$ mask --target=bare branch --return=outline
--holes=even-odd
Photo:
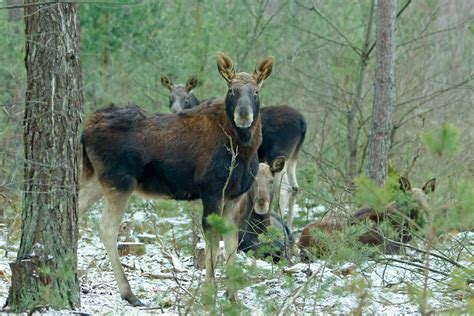
[[[405,4],[400,10],[397,14],[396,16],[397,20],[409,5],[412,1],[413,0],[408,0]],[[376,42],[374,41],[367,53],[367,56],[370,57],[370,55],[374,48],[375,48]]]
[[[335,25],[320,12],[316,7],[314,3],[313,3],[311,7],[308,7],[304,5],[299,2],[297,2],[298,5],[304,8],[309,11],[313,11],[319,16],[338,33],[340,37],[344,39],[349,47],[354,50],[355,54],[361,55],[362,53],[361,49],[360,49],[353,44]]]

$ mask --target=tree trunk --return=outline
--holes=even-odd
[[[395,40],[396,10],[396,0],[379,0],[378,5],[376,37],[376,65],[374,87],[374,102],[372,114],[369,141],[367,175],[380,185],[383,184],[388,173],[388,154],[390,146],[392,118],[395,87],[394,82]]]
[[[78,4],[68,3],[46,4],[40,0],[25,0],[26,52],[27,85],[24,127],[24,194],[21,241],[16,261],[11,263],[12,275],[12,282],[7,303],[14,311],[34,310],[42,307],[59,308],[73,308],[79,306],[79,284],[76,271],[77,261],[77,241],[78,235],[77,220],[78,178],[78,131],[83,98],[82,93],[79,53],[79,29]]]

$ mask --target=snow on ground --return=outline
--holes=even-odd
[[[245,309],[253,314],[276,314],[289,301],[287,313],[326,313],[349,314],[361,306],[364,314],[416,314],[420,310],[408,292],[409,285],[422,286],[424,281],[422,269],[411,265],[416,262],[423,267],[422,255],[412,252],[404,256],[386,256],[387,263],[377,263],[371,260],[359,266],[350,263],[335,265],[322,261],[310,264],[296,263],[285,267],[249,257],[242,253],[238,253],[238,263],[244,268],[244,274],[250,281],[248,286],[239,291],[240,300]],[[80,312],[97,315],[149,315],[158,313],[183,314],[194,297],[199,297],[199,288],[204,280],[204,271],[195,269],[192,255],[183,250],[175,251],[172,239],[177,237],[190,238],[190,218],[181,212],[181,216],[157,219],[160,225],[165,224],[171,227],[157,242],[146,245],[146,254],[141,256],[128,255],[122,258],[127,276],[135,293],[148,306],[144,308],[133,308],[120,298],[108,258],[97,234],[93,229],[81,229],[78,252],[78,268],[81,284],[81,305]],[[462,292],[449,290],[449,277],[436,273],[429,273],[428,287],[432,294],[429,304],[434,311],[448,310],[465,306],[469,297],[462,296]],[[16,253],[16,244],[5,258],[4,250],[0,250],[0,304],[5,304],[11,273],[8,263],[12,261]],[[446,252],[454,249],[457,241],[461,240],[470,245],[468,249],[460,254],[464,266],[473,267],[474,233],[458,233],[446,246]],[[451,273],[452,265],[431,256],[430,267],[447,274]],[[154,221],[148,214],[138,211],[127,218],[146,225]],[[219,288],[218,298],[224,298],[224,289],[222,283]],[[1,247],[5,249],[5,242],[3,238]],[[222,277],[219,269],[216,276]]]

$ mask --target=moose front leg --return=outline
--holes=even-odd
[[[212,214],[217,214],[221,215],[221,201],[219,198],[212,196],[202,196],[203,210],[202,225],[204,233],[205,241],[205,255],[206,277],[206,281],[211,282],[215,287],[214,271],[216,266],[217,258],[219,251],[219,247],[220,235],[214,226],[212,228],[208,221],[208,216]]]
[[[227,226],[230,230],[226,232],[223,236],[227,262],[226,267],[227,278],[231,281],[228,286],[226,294],[229,299],[232,303],[238,302],[238,296],[236,288],[233,284],[233,280],[232,270],[235,266],[236,260],[236,254],[238,246],[238,228],[237,223],[235,219],[235,215],[236,211],[235,208],[237,200],[227,201],[224,207],[224,216],[225,222]],[[238,282],[240,280],[234,280]]]

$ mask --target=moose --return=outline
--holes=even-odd
[[[175,114],[184,111],[182,110],[190,109],[200,104],[201,102],[193,93],[193,89],[196,87],[198,82],[196,76],[190,76],[184,85],[182,84],[173,84],[172,80],[166,75],[161,75],[161,81],[162,85],[169,89],[170,93],[169,98],[169,107],[171,112]]]
[[[283,156],[286,160],[285,166],[283,170],[274,174],[274,182],[278,184],[274,186],[275,193],[278,192],[280,212],[288,209],[286,224],[291,230],[293,208],[299,187],[297,182],[296,169],[299,152],[304,141],[307,127],[305,119],[298,111],[287,105],[278,105],[276,106],[263,107],[260,112],[262,124],[262,143],[258,150],[259,161],[272,165],[277,158]],[[185,84],[173,84],[170,78],[165,75],[161,75],[161,81],[162,85],[169,89],[170,109],[174,114],[202,104],[207,104],[212,98],[201,102],[193,93],[193,89],[197,86],[197,78],[193,75],[189,77]]]
[[[270,206],[273,182],[273,176],[276,172],[280,172],[284,168],[285,158],[280,155],[270,167],[265,163],[260,163],[256,180],[249,190],[241,198],[235,207],[238,211],[239,231],[239,241],[238,250],[246,252],[251,250],[256,254],[260,254],[261,244],[259,240],[259,235],[267,232],[269,227],[275,227],[278,234],[271,237],[271,243],[268,250],[262,253],[263,257],[272,256],[274,262],[278,262],[282,258],[288,258],[292,239],[290,230],[278,215],[270,211]]]
[[[317,231],[330,235],[336,231],[341,231],[350,225],[354,225],[362,223],[366,221],[372,224],[370,230],[359,237],[359,242],[371,246],[380,247],[383,252],[392,254],[401,251],[400,244],[407,243],[412,239],[413,231],[419,228],[419,224],[424,212],[429,211],[428,194],[434,192],[436,183],[436,179],[431,179],[425,183],[422,188],[412,188],[409,180],[405,177],[399,177],[400,189],[404,194],[405,197],[398,201],[391,202],[382,212],[369,207],[364,207],[355,212],[350,220],[332,216],[328,216],[307,225],[303,230],[298,242],[301,252],[301,259],[308,262],[310,253],[316,256],[321,256],[327,249],[318,243],[314,236],[314,232]],[[385,222],[396,232],[396,237],[394,241],[386,239],[380,230],[380,225]]]
[[[201,199],[203,207],[202,225],[206,241],[206,281],[215,284],[214,273],[220,236],[216,236],[207,217],[212,214],[222,215],[227,222],[235,225],[235,206],[240,197],[249,190],[255,180],[259,165],[257,152],[261,142],[261,128],[259,90],[272,71],[273,58],[269,57],[258,63],[253,73],[236,72],[231,58],[222,53],[217,53],[217,69],[227,84],[227,92],[224,100],[177,114],[149,114],[137,106],[118,107],[113,105],[95,111],[86,121],[82,137],[83,151],[79,198],[79,212],[83,215],[98,198],[104,197],[104,207],[100,221],[99,233],[111,262],[121,297],[134,306],[143,305],[133,292],[122,267],[117,248],[118,231],[131,194],[135,192],[149,198],[170,198],[178,200],[190,200]],[[229,265],[234,264],[238,240],[237,230],[226,233],[223,237]],[[238,300],[237,291],[230,287],[226,291],[232,303]]]

